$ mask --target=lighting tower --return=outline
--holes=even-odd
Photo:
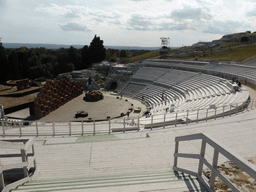
[[[161,47],[164,48],[168,48],[169,44],[169,36],[168,38],[166,37],[162,37],[160,38],[161,40]]]
[[[160,54],[167,54],[169,51],[170,50],[169,45],[169,36],[168,38],[166,37],[162,37],[160,38],[161,40],[161,45]]]

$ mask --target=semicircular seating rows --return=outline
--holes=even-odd
[[[210,106],[219,107],[242,102],[244,98],[240,96],[241,92],[234,92],[227,84],[228,80],[215,76],[200,73],[169,68],[165,68],[161,67],[142,67],[135,73],[119,94],[125,95],[141,101],[143,103],[149,108],[152,115],[163,114],[167,112],[183,112],[189,110],[195,110],[205,108],[209,108]]]

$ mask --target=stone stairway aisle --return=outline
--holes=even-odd
[[[133,191],[131,192],[140,191],[158,191],[165,192],[170,191],[174,192],[197,191],[207,191],[198,180],[194,177],[184,174],[171,171],[167,172],[152,173],[132,174],[123,175],[101,176],[95,177],[73,178],[67,179],[45,180],[33,180],[19,187],[12,191],[29,192],[42,192],[65,191],[88,191],[92,192],[99,191],[110,191],[114,192],[119,191]]]

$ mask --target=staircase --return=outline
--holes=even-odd
[[[152,173],[130,174],[122,175],[100,176],[96,177],[74,178],[65,179],[47,180],[34,180],[19,187],[13,191],[29,192],[58,191],[122,191],[170,191],[174,192],[189,191],[206,191],[203,185],[194,177],[186,174],[170,171],[166,172]]]

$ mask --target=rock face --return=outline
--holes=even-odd
[[[101,100],[104,98],[103,94],[99,91],[88,91],[85,96],[84,99],[85,101],[89,101],[93,102]]]

